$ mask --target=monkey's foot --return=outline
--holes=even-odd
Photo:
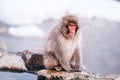
[[[57,66],[54,68],[58,71],[61,71],[62,69],[62,67],[61,66]]]

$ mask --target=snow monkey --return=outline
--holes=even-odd
[[[81,58],[82,58],[81,53],[82,55],[81,50],[78,46],[79,46],[78,43],[78,38],[80,34],[80,29],[79,22],[77,17],[73,15],[68,15],[64,16],[61,20],[60,24],[54,28],[51,32],[45,45],[44,52],[44,63],[45,67],[49,70],[49,69],[53,69],[59,71],[64,70],[68,72],[73,72],[80,71],[81,61],[82,61]]]

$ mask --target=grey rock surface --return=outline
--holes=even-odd
[[[42,70],[40,71],[37,72],[38,77],[39,75],[38,80],[119,80],[120,79],[120,75],[118,76],[113,76],[115,77],[112,76],[107,77],[109,76],[96,75],[95,73],[90,73],[85,71],[79,72],[72,72],[70,73],[62,71],[59,72],[51,70]]]

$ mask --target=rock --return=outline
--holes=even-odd
[[[7,54],[7,47],[5,42],[1,40],[0,41],[0,57],[4,55],[6,52]]]
[[[105,77],[109,78],[113,78],[115,80],[120,80],[120,75],[108,75]]]
[[[118,77],[114,77],[113,79],[113,77],[109,77],[98,75],[92,73],[84,72],[86,71],[78,72],[73,72],[69,73],[64,71],[56,72],[58,71],[48,70],[42,70],[37,72],[38,78],[38,80],[117,80]]]
[[[10,53],[8,52],[0,57],[0,69],[3,70],[18,71],[34,71],[34,72],[45,68],[43,62],[43,55],[41,53],[44,53],[42,51],[44,50],[42,49],[34,49],[30,50],[26,50],[19,52],[14,52]]]
[[[3,55],[0,59],[0,69],[3,70],[17,71],[27,71],[27,68],[25,67],[25,63],[21,57],[21,56],[14,54],[7,54]]]
[[[37,71],[45,68],[43,62],[43,57],[42,52],[43,54],[43,49],[34,49],[30,50],[26,50],[22,51],[23,52],[18,55],[22,55],[21,56],[23,59],[28,70],[31,71]]]
[[[41,54],[33,54],[30,59],[26,62],[26,67],[29,69],[27,70],[37,71],[35,70],[40,70],[44,68],[43,59],[43,55]]]

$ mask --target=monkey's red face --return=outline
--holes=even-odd
[[[69,23],[68,27],[69,33],[70,36],[73,37],[75,36],[77,27],[76,24],[72,23]]]

